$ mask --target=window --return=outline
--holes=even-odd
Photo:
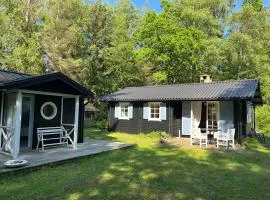
[[[92,118],[92,112],[90,111],[85,111],[85,118],[90,119]]]
[[[56,103],[50,102],[45,102],[41,107],[40,112],[42,117],[47,120],[51,120],[51,119],[55,118],[55,117],[57,114],[57,108],[55,104]]]
[[[160,103],[150,103],[150,115],[149,119],[152,120],[160,120]]]
[[[128,109],[129,105],[127,104],[121,104],[120,107],[120,119],[128,119]]]
[[[217,110],[218,106],[217,106],[218,104],[216,103],[208,103],[208,129],[218,129],[218,125],[217,121],[218,122],[217,116],[218,108]]]

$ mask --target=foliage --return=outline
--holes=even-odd
[[[108,49],[111,45],[112,23],[112,12],[111,8],[107,4],[100,1],[95,1],[90,4],[87,10],[85,29],[85,34],[86,48],[87,48],[85,53],[88,55],[84,60],[84,67],[85,81],[87,86],[92,88],[92,89],[98,96],[103,95],[107,93],[112,91],[111,80],[108,70],[109,67],[105,61],[105,59]]]
[[[185,82],[198,82],[201,74],[210,73],[215,81],[231,79],[260,79],[264,103],[270,104],[270,11],[263,5],[262,0],[244,0],[241,9],[234,11],[235,0],[161,0],[162,9],[160,13],[149,9],[147,1],[145,8],[139,9],[129,0],[117,0],[114,5],[107,3],[109,1],[97,0],[86,1],[70,0],[63,1],[55,0],[0,0],[0,67],[35,74],[43,73],[47,71],[60,71],[91,89],[96,95],[95,105],[103,111],[98,114],[99,121],[106,118],[105,111],[99,101],[100,97],[124,87],[133,86],[180,83]]]
[[[59,165],[53,166],[49,165],[32,171],[24,171],[13,174],[1,175],[0,180],[0,199],[45,199],[162,199],[170,200],[175,199],[269,199],[270,163],[270,149],[253,140],[247,143],[250,147],[248,150],[236,151],[218,151],[210,149],[161,147],[158,143],[160,136],[150,137],[146,134],[139,135],[119,133],[93,132],[88,128],[84,133],[89,137],[95,139],[105,139],[113,141],[129,142],[136,145],[132,147],[77,159],[73,161],[68,161]]]
[[[269,137],[270,135],[270,105],[264,105],[260,107],[257,107],[256,110],[256,124],[258,131],[267,134]]]
[[[167,73],[164,71],[158,71],[154,72],[150,78],[151,82],[155,85],[159,85],[166,84],[167,80]]]
[[[46,68],[50,71],[60,71],[74,79],[78,81],[78,82],[82,82],[82,73],[81,75],[82,67],[82,55],[85,50],[84,46],[83,29],[83,24],[84,14],[86,10],[85,6],[79,1],[75,0],[57,1],[59,0],[48,0],[46,5],[43,9],[43,14],[41,20],[42,27],[42,31],[40,34],[40,41],[43,50],[46,54],[48,58],[49,62]]]
[[[1,0],[0,13],[0,66],[3,68],[8,68],[16,71],[37,74],[42,73],[44,70],[43,57],[42,53],[41,46],[38,39],[38,33],[40,29],[39,25],[35,22],[38,18],[38,14],[40,6],[43,2],[38,0],[31,1],[23,0],[19,2],[15,0]]]
[[[108,121],[105,119],[98,121],[95,122],[94,126],[99,129],[105,131],[103,130],[107,130],[108,126]]]

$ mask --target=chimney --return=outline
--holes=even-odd
[[[200,78],[200,83],[211,83],[212,82],[212,78],[211,75],[201,75]]]

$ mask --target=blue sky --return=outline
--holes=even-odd
[[[160,5],[160,1],[158,0],[149,0],[150,5],[151,9],[156,10],[158,12],[162,11],[161,10]],[[137,7],[143,7],[145,4],[146,0],[132,0]],[[239,10],[241,6],[242,2],[242,0],[237,0],[235,9],[233,10]],[[269,8],[270,8],[270,0],[263,0],[264,5]],[[108,0],[109,3],[113,4],[116,0]]]

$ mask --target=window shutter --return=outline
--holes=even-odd
[[[143,110],[143,119],[148,119],[149,118],[149,114],[150,110],[148,106],[148,103],[144,103]]]
[[[120,116],[121,109],[120,108],[119,103],[115,104],[115,118],[119,118]]]
[[[161,103],[160,106],[160,119],[162,120],[166,120],[166,103]]]
[[[131,119],[133,118],[133,105],[131,104],[129,104],[128,109],[128,118]]]

